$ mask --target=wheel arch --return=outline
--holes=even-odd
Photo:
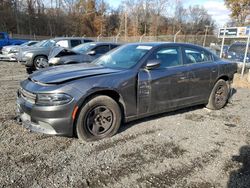
[[[78,117],[81,110],[81,109],[85,103],[96,96],[98,96],[102,95],[107,96],[111,98],[116,101],[119,106],[121,110],[122,118],[122,122],[124,122],[126,114],[126,109],[124,101],[122,96],[116,90],[110,89],[102,89],[100,90],[99,90],[92,92],[83,98],[78,105],[78,109],[74,120],[73,121],[73,127],[74,135],[76,135],[76,126]]]

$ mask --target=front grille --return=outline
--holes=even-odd
[[[34,104],[36,99],[36,95],[23,89],[24,88],[20,88],[18,92],[19,97],[23,98],[25,100],[33,104]]]

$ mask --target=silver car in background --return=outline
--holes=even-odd
[[[80,44],[87,42],[91,42],[93,40],[83,38],[75,37],[60,37],[62,38],[57,38],[51,39],[44,41],[37,46],[35,46],[32,48],[21,50],[20,51],[18,55],[18,61],[26,66],[26,67],[32,71],[40,69],[48,66],[48,57],[50,53],[50,52],[54,47],[59,46],[63,47],[67,49],[70,49]]]
[[[5,46],[3,47],[1,52],[3,53],[0,56],[0,60],[7,61],[17,61],[17,56],[20,48],[22,48],[22,49],[30,47],[38,43],[40,41],[30,41],[26,42],[20,45],[13,45]]]

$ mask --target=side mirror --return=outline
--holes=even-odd
[[[90,51],[86,54],[89,55],[96,55],[96,53],[93,49],[93,51]]]
[[[147,62],[146,69],[148,69],[149,70],[157,68],[160,66],[160,61],[158,60],[150,60]]]

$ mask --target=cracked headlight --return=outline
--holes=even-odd
[[[73,98],[70,96],[66,94],[37,94],[36,99],[36,103],[37,105],[46,106],[56,106],[66,104],[72,101]]]

